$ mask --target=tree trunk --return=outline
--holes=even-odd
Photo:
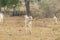
[[[16,12],[15,8],[16,6],[15,4],[13,7],[13,16],[15,16]]]
[[[4,15],[6,15],[6,8],[4,6]]]
[[[30,0],[25,0],[26,11],[28,16],[30,16],[31,15],[30,10]]]
[[[0,13],[1,11],[1,6],[0,8]]]

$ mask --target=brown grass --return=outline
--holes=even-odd
[[[0,24],[0,40],[58,40],[59,37],[60,37],[60,26],[58,21],[58,24],[55,25],[54,22],[46,21],[47,19],[45,20],[45,19],[41,19],[41,20],[35,20],[33,21],[32,34],[31,35],[30,34],[26,34],[25,29],[24,29],[24,18],[23,17],[6,17],[4,18],[4,23]],[[43,21],[44,20],[44,21]]]

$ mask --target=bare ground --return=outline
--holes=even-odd
[[[46,19],[38,20],[34,20],[33,23],[32,30],[32,34],[26,34],[25,30],[24,27],[25,29],[24,24],[24,18],[22,17],[6,17],[5,16],[4,21],[1,25],[0,23],[0,40],[60,40],[60,24],[58,20],[58,24],[54,24],[54,22],[49,21],[45,21],[49,19],[44,20]]]

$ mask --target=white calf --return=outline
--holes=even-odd
[[[26,32],[27,32],[31,33],[32,31],[31,32],[32,27],[31,29],[32,25],[32,16],[29,16],[29,18],[26,14],[25,16],[25,28]]]
[[[3,15],[4,17],[3,13],[0,13],[0,23],[3,23]]]
[[[53,17],[55,24],[57,24],[57,17],[55,16]]]

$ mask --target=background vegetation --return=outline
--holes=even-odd
[[[52,15],[58,16],[56,17],[60,17],[60,11],[59,13],[60,9],[60,7],[59,3],[60,5],[59,0],[0,0],[0,11],[3,11],[5,15],[6,14],[7,14],[11,16],[17,15],[18,16],[27,14],[28,15],[32,15],[33,17],[44,18],[49,18],[54,16]]]

